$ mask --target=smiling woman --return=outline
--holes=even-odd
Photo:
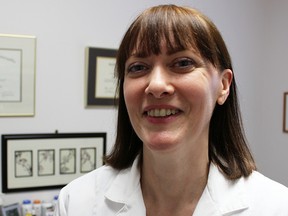
[[[131,105],[126,103],[127,97],[124,98],[125,90],[124,86],[131,78],[143,77],[144,74],[149,77],[152,81],[145,91],[153,89],[154,94],[163,94],[155,91],[155,88],[161,88],[161,83],[159,68],[164,65],[171,72],[163,75],[168,80],[177,80],[181,79],[185,82],[179,81],[178,85],[182,86],[187,83],[185,92],[188,98],[196,94],[201,87],[205,89],[201,84],[205,80],[215,87],[215,80],[209,80],[208,78],[214,71],[214,78],[217,70],[226,89],[218,99],[219,104],[217,104],[215,99],[212,109],[216,106],[210,123],[209,142],[209,156],[211,160],[216,162],[225,174],[230,178],[237,178],[243,175],[248,176],[255,167],[253,159],[246,143],[242,126],[237,97],[235,77],[232,80],[232,65],[230,56],[221,35],[214,24],[207,17],[196,10],[191,8],[175,7],[171,5],[163,7],[155,7],[143,12],[131,25],[125,35],[119,48],[116,66],[118,78],[119,102],[118,129],[116,143],[119,144],[119,148],[109,156],[107,162],[120,169],[129,167],[132,163],[138,153],[142,154],[142,141],[138,136],[134,136],[135,127],[134,129],[128,116],[127,108]],[[175,90],[173,85],[166,85],[166,89],[165,94]],[[212,111],[210,106],[210,112],[202,113],[210,119]],[[139,79],[134,79],[136,80],[132,85],[138,89]],[[148,73],[153,69],[157,68],[157,73]],[[127,131],[128,128],[132,130],[131,136]],[[197,111],[205,112],[199,106]],[[194,84],[189,83],[191,79]],[[175,95],[180,95],[177,91]],[[137,115],[133,111],[132,115]],[[244,155],[239,156],[239,152]],[[173,105],[171,108],[176,109]],[[197,98],[201,98],[199,94]],[[199,85],[200,87],[195,89]]]
[[[160,5],[146,10],[137,17],[126,32],[118,50],[116,65],[119,95],[117,132],[115,144],[111,152],[105,159],[106,165],[74,181],[61,190],[55,215],[67,216],[89,215],[102,215],[173,216],[177,215],[186,216],[254,215],[269,216],[273,215],[282,216],[288,215],[288,189],[256,172],[256,166],[245,139],[237,97],[236,84],[230,57],[221,35],[214,24],[204,15],[195,9],[173,5]]]

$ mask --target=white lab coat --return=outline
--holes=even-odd
[[[55,216],[139,216],[145,216],[146,212],[140,185],[140,175],[138,167],[138,159],[136,159],[131,168],[122,171],[118,171],[108,166],[104,166],[73,181],[61,190],[57,207],[56,206]],[[288,216],[288,189],[282,185],[271,180],[259,173],[255,171],[247,178],[241,178],[235,181],[231,181],[225,178],[215,165],[211,164],[206,188],[205,188],[196,208],[193,216]]]

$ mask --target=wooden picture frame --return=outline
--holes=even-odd
[[[86,49],[87,63],[87,101],[86,106],[114,106],[117,100],[116,97],[116,79],[114,74],[116,59],[117,50],[113,49],[107,49],[101,48],[89,47]]]
[[[106,133],[57,133],[53,134],[6,134],[2,135],[2,191],[6,193],[13,192],[60,188],[76,178],[103,165],[103,157],[106,151]],[[83,151],[88,149],[90,151]]]

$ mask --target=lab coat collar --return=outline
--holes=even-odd
[[[116,210],[115,208],[116,215],[127,215],[127,212],[129,212],[129,215],[145,216],[146,214],[145,207],[142,194],[140,182],[140,172],[138,162],[139,164],[139,156],[134,161],[132,167],[121,171],[119,173],[110,187],[107,192],[105,196],[110,202],[118,203]]]
[[[227,180],[225,177],[213,163],[211,163],[209,173],[207,185],[204,190],[202,195],[194,212],[193,216],[223,216],[230,215],[236,212],[241,212],[248,209],[248,199],[245,184],[246,179],[242,178],[234,181]],[[109,202],[112,202],[115,209],[115,215],[127,215],[129,211],[129,215],[145,216],[146,215],[144,202],[143,199],[140,182],[139,159],[137,158],[134,162],[131,168],[119,172],[119,173],[105,195]]]
[[[249,208],[249,202],[246,189],[245,184],[246,179],[243,177],[237,180],[232,181],[227,179],[219,170],[213,163],[211,163],[209,173],[207,185],[203,192],[203,193],[199,201],[193,216],[213,215],[214,216],[234,215],[233,213],[245,211]]]

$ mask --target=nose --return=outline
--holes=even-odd
[[[162,67],[157,67],[152,69],[151,71],[148,80],[148,82],[145,92],[147,95],[151,95],[155,97],[156,98],[162,98],[166,96],[171,95],[174,93],[174,88],[172,84],[172,80],[170,76],[169,77],[169,72],[168,72]]]

